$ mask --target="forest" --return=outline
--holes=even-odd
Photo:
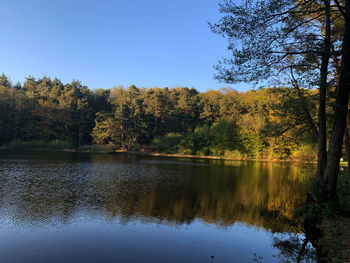
[[[63,83],[58,79],[28,77],[23,84],[12,84],[8,77],[2,74],[0,78],[0,144],[10,148],[83,148],[91,144],[105,145],[117,150],[148,150],[162,153],[185,154],[209,156],[222,156],[240,159],[275,159],[311,161],[316,159],[317,135],[314,131],[317,115],[316,108],[318,91],[303,89],[297,90],[284,87],[272,87],[240,92],[230,88],[200,92],[193,88],[180,87],[174,88],[139,88],[133,85],[127,88],[119,87],[92,90],[77,81]],[[332,113],[332,107],[327,110]]]

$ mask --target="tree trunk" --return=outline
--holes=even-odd
[[[339,168],[339,162],[341,157],[344,132],[346,124],[348,106],[350,83],[350,21],[350,1],[345,1],[345,23],[342,53],[342,62],[340,74],[338,93],[336,97],[334,120],[329,145],[324,181],[326,196],[332,200],[337,200],[337,195],[336,190]]]
[[[157,135],[157,117],[154,117],[154,135]]]
[[[319,131],[318,140],[318,150],[317,173],[317,177],[320,182],[324,176],[327,158],[327,153],[326,116],[326,97],[327,85],[328,67],[330,55],[331,42],[330,37],[331,33],[330,20],[330,0],[324,0],[326,23],[325,37],[323,50],[321,67],[320,72],[319,99],[318,120]]]
[[[347,159],[348,165],[348,169],[350,169],[350,144],[349,131],[346,123],[345,129],[345,133],[344,142],[346,150]]]

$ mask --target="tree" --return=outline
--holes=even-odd
[[[136,86],[132,85],[127,90],[115,88],[112,93],[112,104],[114,108],[113,110],[117,128],[121,137],[120,138],[122,148],[126,150],[131,150],[137,142],[138,144],[141,137],[147,137],[143,129],[144,125],[144,112],[142,102],[140,98],[140,91]]]
[[[120,141],[118,141],[118,137],[115,124],[115,121],[112,115],[108,113],[104,112],[99,112],[96,114],[95,127],[93,128],[92,135],[93,139],[95,143],[100,144],[115,144]]]
[[[143,99],[145,108],[145,112],[149,117],[152,116],[153,120],[152,127],[153,125],[153,134],[154,136],[162,134],[163,135],[164,133],[162,124],[166,123],[165,122],[165,116],[168,114],[169,110],[169,104],[167,100],[167,89],[153,88],[149,90],[144,95]]]
[[[181,88],[183,89],[180,89],[179,95],[176,107],[179,113],[180,117],[180,122],[182,127],[182,131],[193,131],[196,127],[196,122],[197,124],[199,119],[200,113],[200,100],[198,96],[197,97],[198,93],[195,89]]]
[[[223,96],[219,91],[211,90],[210,90],[202,94],[201,95],[201,102],[203,110],[200,115],[201,120],[205,123],[209,125],[211,125],[215,122],[220,119],[220,102]]]
[[[326,117],[325,112],[328,65],[330,54],[330,1],[295,1],[289,0],[279,1],[273,0],[267,1],[243,1],[243,5],[238,5],[231,1],[225,1],[220,10],[224,15],[219,24],[211,24],[211,28],[214,32],[228,37],[229,43],[229,48],[232,52],[233,58],[224,60],[216,67],[218,71],[217,78],[232,83],[243,81],[251,81],[258,83],[265,79],[272,79],[279,82],[282,76],[288,76],[293,87],[299,89],[299,81],[310,87],[318,86],[320,90],[319,95],[318,132],[306,108],[304,110],[308,120],[313,128],[313,132],[317,134],[319,142],[318,159],[318,177],[322,179],[326,160]],[[285,82],[289,81],[284,77]],[[325,37],[321,36],[324,32]]]
[[[324,182],[328,199],[334,200],[338,200],[336,189],[337,191],[337,183],[339,168],[339,162],[342,152],[342,146],[346,123],[349,99],[350,83],[350,1],[341,1],[341,3],[335,1],[339,11],[343,17],[345,22],[342,46],[342,53],[341,66],[339,78],[339,83],[335,106],[335,112],[331,135],[329,141],[329,145],[326,168],[325,169]]]
[[[263,80],[286,81],[282,76],[287,76],[292,80],[293,86],[299,88],[299,82],[303,83],[307,87],[319,87],[318,124],[318,157],[317,174],[321,181],[323,177],[329,195],[335,196],[336,177],[339,167],[339,159],[341,155],[341,144],[344,132],[348,98],[348,73],[349,61],[348,42],[348,1],[334,1],[333,6],[329,0],[317,1],[310,1],[306,0],[298,1],[287,0],[281,1],[274,0],[266,1],[261,0],[253,1],[245,1],[241,4],[237,4],[233,1],[227,0],[220,7],[220,11],[224,14],[219,23],[210,25],[213,32],[227,37],[229,42],[228,48],[232,51],[232,58],[222,60],[216,68],[218,73],[215,77],[229,83],[234,83],[243,81],[259,83]],[[340,73],[338,92],[336,102],[336,112],[329,144],[329,152],[327,156],[326,141],[326,95],[328,83],[328,74],[331,49],[335,47],[331,41],[332,13],[342,14],[345,21],[342,62],[342,69]]]

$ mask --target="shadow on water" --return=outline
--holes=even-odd
[[[14,225],[29,228],[51,225],[68,225],[77,218],[93,218],[108,222],[117,221],[124,226],[133,222],[150,223],[172,226],[190,225],[199,220],[206,224],[213,224],[220,229],[225,229],[237,224],[255,227],[273,233],[273,238],[269,241],[277,253],[273,256],[284,262],[313,262],[315,258],[314,251],[303,234],[302,221],[294,217],[296,207],[302,202],[309,187],[310,168],[285,164],[222,161],[214,160],[191,160],[159,158],[123,154],[115,155],[42,152],[7,153],[0,154],[0,220],[8,222]],[[251,262],[256,261],[267,262],[252,256]]]

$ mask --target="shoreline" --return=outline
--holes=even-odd
[[[272,162],[279,163],[277,162],[286,163],[306,163],[313,164],[317,163],[315,161],[309,162],[298,160],[290,160],[270,159],[272,160],[266,159],[250,159],[248,158],[244,159],[240,158],[236,158],[220,156],[211,156],[195,155],[177,154],[173,154],[153,153],[133,152],[126,152],[124,153],[130,154],[134,154],[147,155],[157,157],[166,157],[177,158],[198,159],[221,160],[234,161],[246,161],[267,162]],[[120,152],[115,152],[118,153]]]
[[[296,159],[295,160],[291,159],[287,160],[283,159],[259,159],[241,158],[237,158],[221,156],[210,156],[200,155],[178,154],[169,154],[152,152],[144,151],[129,151],[121,150],[109,149],[105,147],[82,147],[80,148],[65,149],[37,148],[18,148],[14,149],[6,148],[1,148],[0,150],[11,151],[45,151],[68,152],[84,153],[97,154],[124,154],[139,155],[155,157],[183,158],[190,159],[218,160],[229,161],[249,161],[260,162],[283,163],[288,163],[311,164],[316,164],[316,161],[307,161]],[[344,165],[342,162],[342,166],[347,165],[344,161]]]
[[[308,161],[297,159],[259,159],[241,158],[237,158],[221,156],[208,156],[200,155],[178,154],[169,154],[152,152],[142,151],[129,151],[121,150],[109,149],[105,147],[88,147],[59,149],[45,148],[17,148],[13,149],[4,147],[0,147],[0,151],[45,151],[68,152],[86,153],[105,154],[124,154],[141,155],[155,157],[183,158],[192,159],[222,160],[231,161],[249,161],[260,162],[283,163],[289,163],[310,164],[314,164],[318,162],[314,160]],[[348,167],[348,161],[343,161],[339,163],[343,167]]]

